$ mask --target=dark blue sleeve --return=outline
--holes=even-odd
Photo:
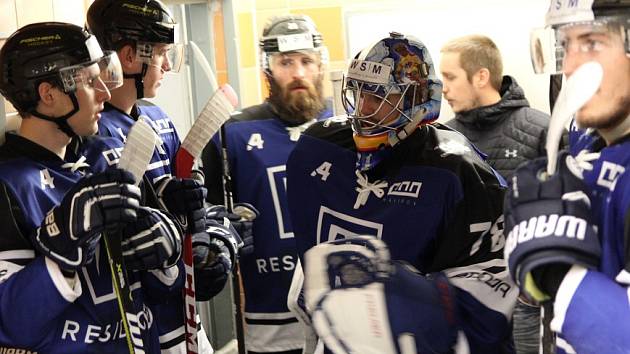
[[[12,268],[13,272],[10,276],[3,276],[4,281],[0,282],[0,343],[22,347],[35,347],[45,339],[51,330],[57,327],[60,316],[81,294],[81,286],[77,278],[75,288],[71,289],[67,282],[54,263],[42,257],[38,257],[21,269]],[[4,260],[0,262],[0,271],[10,271],[8,261]]]

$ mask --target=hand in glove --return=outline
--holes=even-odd
[[[212,298],[222,290],[235,263],[236,259],[237,246],[240,240],[233,229],[220,224],[213,220],[209,220],[206,231],[192,235],[193,259],[195,275],[195,291],[198,301],[206,301]]]
[[[64,270],[75,270],[91,262],[102,232],[106,229],[114,230],[136,220],[140,202],[140,189],[134,185],[134,177],[129,173],[119,169],[109,169],[104,172],[84,178],[68,191],[59,205],[50,210],[33,237],[33,242],[37,250],[56,262]]]
[[[194,179],[183,179],[172,177],[167,177],[158,181],[156,187],[156,192],[163,208],[176,217],[177,222],[186,233],[193,234],[204,230],[205,226],[205,212],[204,203],[207,191],[203,184]]]
[[[141,207],[138,211],[138,220],[134,223],[128,224],[123,230],[122,248],[125,264],[128,269],[139,270],[164,269],[171,267],[178,261],[181,255],[182,247],[182,243],[179,231],[171,219],[163,212],[159,210],[147,207]]]
[[[252,205],[248,203],[235,203],[233,213],[228,212],[224,205],[214,205],[208,208],[206,216],[209,219],[213,219],[222,224],[223,224],[223,218],[228,219],[242,240],[243,244],[239,251],[239,255],[249,255],[253,253],[254,249],[253,222],[259,215],[258,210]]]
[[[596,227],[593,221],[587,189],[581,178],[581,171],[573,157],[562,151],[558,157],[558,171],[552,176],[545,176],[546,158],[540,158],[518,168],[515,173],[504,203],[505,223],[505,230],[508,234],[504,251],[511,275],[526,295],[538,302],[554,298],[560,284],[571,265],[576,264],[589,268],[597,268],[601,252]]]

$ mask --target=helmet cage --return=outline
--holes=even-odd
[[[385,132],[396,131],[402,126],[412,121],[412,118],[419,108],[420,102],[415,102],[418,96],[416,93],[419,88],[418,83],[392,84],[376,84],[346,77],[343,78],[343,86],[342,103],[347,113],[353,129],[358,135],[365,136],[372,136],[381,134]],[[380,100],[378,107],[372,111],[362,115],[362,106],[367,95],[375,97]],[[384,109],[391,109],[386,115],[378,121],[372,121],[373,117]],[[401,96],[394,100],[390,98],[397,94]]]

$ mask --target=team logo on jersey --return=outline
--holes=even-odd
[[[279,235],[280,239],[293,238],[294,236],[291,226],[291,222],[289,218],[286,193],[286,166],[283,165],[276,166],[267,168],[267,174],[273,203],[277,221]]]
[[[418,198],[419,198],[422,185],[422,182],[416,181],[399,181],[391,184],[387,190],[386,196],[383,200],[390,204],[416,205]]]
[[[118,164],[123,148],[124,147],[116,147],[118,148],[114,148],[103,151],[102,154],[104,158],[108,165],[109,166],[113,166],[117,164]]]
[[[471,149],[467,146],[458,141],[453,140],[449,140],[440,143],[436,148],[444,152],[440,155],[443,157],[449,155],[463,155],[471,152]]]
[[[336,211],[324,206],[320,208],[318,219],[316,242],[319,243],[340,239],[351,238],[363,235],[373,236],[377,238],[382,238],[383,228],[383,224],[365,220]]]
[[[401,196],[405,197],[418,198],[422,184],[421,182],[413,181],[403,181],[392,184],[389,188],[387,196]]]
[[[625,172],[625,168],[623,166],[609,162],[610,161],[603,161],[601,168],[600,173],[598,177],[597,184],[610,190],[613,191],[615,188],[618,177]]]

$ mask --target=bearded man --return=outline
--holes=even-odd
[[[253,253],[245,254],[241,253],[240,264],[245,296],[245,342],[248,354],[264,353],[287,354],[300,354],[304,345],[303,329],[297,319],[287,308],[287,297],[297,260],[292,227],[287,208],[285,165],[288,157],[304,130],[317,120],[330,117],[332,113],[322,96],[322,82],[328,58],[328,52],[322,41],[322,37],[309,17],[301,15],[288,15],[271,18],[264,28],[260,42],[261,66],[267,80],[270,94],[264,103],[246,108],[233,116],[225,124],[225,139],[235,203],[250,203],[261,213],[253,222]],[[220,139],[216,136],[205,148],[202,157],[209,203],[223,204],[221,145]]]

